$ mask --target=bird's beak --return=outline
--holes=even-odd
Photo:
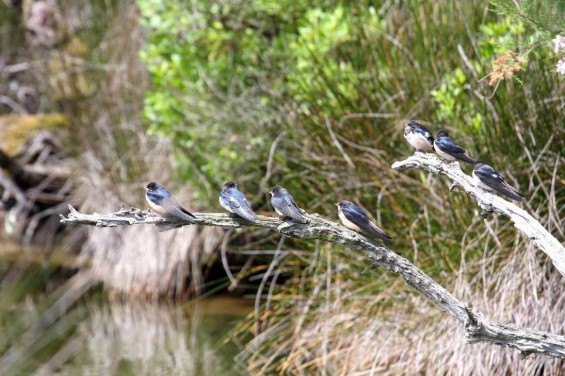
[[[273,195],[273,191],[269,191],[269,193],[272,197]]]

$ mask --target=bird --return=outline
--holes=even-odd
[[[362,209],[351,202],[346,200],[342,200],[336,204],[338,207],[338,215],[343,224],[350,229],[359,232],[363,230],[383,240],[389,244],[393,239],[383,231],[375,224],[371,221]]]
[[[290,218],[298,222],[303,223],[307,223],[308,221],[302,213],[301,209],[297,205],[292,197],[285,188],[280,186],[276,186],[270,190],[271,198],[271,203],[275,211],[281,216]]]
[[[490,192],[499,192],[516,201],[523,201],[525,196],[513,187],[506,183],[503,177],[492,167],[482,161],[478,161],[474,164],[474,168],[472,174],[473,178],[478,186]]]
[[[175,218],[194,224],[196,217],[176,201],[169,191],[161,185],[155,182],[149,182],[145,188],[146,190],[146,199],[152,210],[153,210],[162,217],[167,218]]]
[[[473,165],[476,161],[465,154],[466,150],[454,143],[452,139],[449,136],[446,130],[442,129],[443,130],[438,131],[434,143],[434,148],[437,154],[443,159],[447,161],[453,161],[460,160],[466,162]]]
[[[434,149],[434,139],[432,133],[424,126],[414,121],[409,121],[405,124],[404,131],[404,136],[408,143],[418,151],[427,151],[432,152]]]
[[[251,222],[256,222],[258,218],[252,209],[242,192],[237,189],[237,183],[228,180],[223,186],[220,192],[219,199],[219,203],[224,209],[230,213],[235,214]]]

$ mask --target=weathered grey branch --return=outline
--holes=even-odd
[[[397,161],[392,164],[392,169],[419,168],[437,174],[445,175],[449,178],[457,185],[474,197],[483,211],[488,212],[494,212],[506,215],[514,224],[517,229],[550,258],[554,265],[560,272],[561,274],[565,275],[565,247],[554,237],[533,217],[527,212],[516,205],[481,188],[476,186],[472,178],[464,173],[461,169],[458,163],[450,163],[442,162],[436,155],[429,153],[415,153],[414,155],[402,161]]]
[[[282,221],[272,217],[258,216],[257,222],[253,224],[243,219],[226,214],[212,213],[195,213],[197,225],[219,226],[233,228],[251,225],[271,229],[291,237],[302,239],[320,239],[355,250],[373,261],[373,266],[381,266],[390,271],[401,275],[407,283],[440,309],[448,313],[464,325],[467,339],[470,343],[477,342],[486,342],[517,349],[523,354],[537,353],[565,359],[565,337],[530,329],[523,329],[494,323],[473,312],[466,306],[409,261],[378,242],[348,229],[341,225],[322,218],[318,214],[306,215],[310,223],[302,224]],[[102,214],[81,214],[71,207],[68,217],[62,217],[62,222],[68,224],[82,224],[109,227],[121,225],[150,224],[168,227],[178,227],[187,224],[176,220],[164,219],[135,208],[123,208],[116,213]]]

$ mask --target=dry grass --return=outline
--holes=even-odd
[[[405,287],[402,282],[389,276],[380,276],[379,270],[369,272],[367,277],[350,270],[351,266],[339,262],[343,255],[336,257],[324,252],[320,261],[317,254],[312,257],[311,268],[321,270],[308,275],[308,294],[294,295],[290,303],[287,296],[273,295],[274,308],[261,310],[259,314],[265,321],[263,330],[248,344],[238,360],[246,365],[252,374],[282,372],[286,374],[378,375],[449,374],[472,375],[503,374],[563,374],[564,361],[534,355],[522,360],[518,352],[488,344],[466,345],[460,324]],[[565,308],[565,278],[555,271],[549,262],[540,261],[541,254],[521,239],[516,239],[516,249],[500,262],[495,254],[502,250],[496,246],[485,247],[483,257],[466,265],[455,274],[446,278],[448,288],[453,294],[490,319],[565,335],[565,325],[562,319]],[[369,285],[359,286],[361,281],[375,281]],[[366,293],[376,287],[378,292]]]

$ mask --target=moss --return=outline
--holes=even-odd
[[[69,128],[69,120],[62,114],[53,113],[55,114],[29,115],[16,115],[12,114],[0,116],[0,130],[2,128],[3,136],[0,140],[0,147],[7,153],[11,155],[16,154],[21,146],[33,135],[40,131],[52,131]]]

